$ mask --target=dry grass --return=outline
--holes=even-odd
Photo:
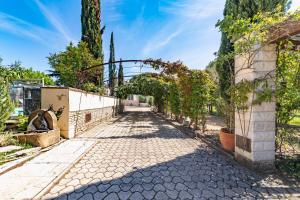
[[[11,145],[13,145],[17,144],[17,142],[13,137],[12,133],[8,132],[3,132],[5,133],[0,133],[0,147]]]

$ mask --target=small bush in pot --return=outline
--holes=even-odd
[[[230,102],[223,100],[225,99],[220,98],[217,102],[218,109],[221,115],[224,119],[226,126],[220,130],[219,138],[223,148],[228,151],[232,152],[234,151],[235,143],[234,124],[234,107]]]

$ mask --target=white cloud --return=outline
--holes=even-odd
[[[176,37],[183,31],[179,29],[167,36],[160,37],[150,40],[144,48],[143,51],[144,54],[146,55],[150,53],[155,50],[159,49],[167,45]]]
[[[138,1],[140,10],[130,14],[130,22],[125,15],[116,22],[112,23],[108,23],[107,32],[114,31],[116,34],[116,55],[124,59],[139,58],[160,58],[172,61],[181,60],[190,67],[195,68],[204,68],[214,57],[213,53],[219,49],[220,37],[218,30],[215,28],[215,24],[222,16],[225,0],[155,0],[160,3],[148,3],[149,0],[129,0],[133,2]],[[117,3],[115,4],[107,0],[103,0],[104,20],[109,21],[109,15],[114,13],[108,13],[109,9],[117,13],[123,11],[121,8],[128,0],[111,0]],[[108,56],[109,37],[105,33],[104,44],[106,55]],[[125,72],[133,72],[137,70],[136,68],[128,68]],[[145,6],[145,12],[143,15],[143,6]],[[113,9],[109,6],[116,7]],[[133,5],[136,10],[138,8]]]
[[[41,0],[34,0],[36,4],[40,10],[41,12],[53,26],[65,39],[68,42],[73,42],[76,40],[73,40],[71,36],[70,37],[69,32],[65,27],[60,21],[57,16],[53,15],[49,9],[43,4],[39,1]]]
[[[113,22],[118,21],[124,16],[118,11],[118,7],[121,5],[122,1],[123,0],[105,0],[101,3],[104,7],[104,9],[102,9],[102,12],[104,12],[104,15],[102,15],[102,18],[105,14],[106,18],[104,20],[107,22]]]
[[[35,25],[23,20],[13,16],[7,14],[2,12],[0,12],[0,29],[1,29],[7,32],[17,35],[17,36],[29,38],[45,45],[49,45],[49,38],[58,36],[54,33],[48,30]]]
[[[179,43],[183,41],[183,37],[189,35],[188,41],[197,39],[202,31],[203,34],[203,28],[202,24],[211,17],[216,18],[216,16],[222,15],[222,13],[225,1],[223,0],[214,1],[208,0],[177,0],[173,1],[167,0],[163,0],[160,2],[159,9],[160,11],[173,17],[163,28],[158,30],[158,32],[153,34],[154,36],[148,40],[143,50],[144,56],[150,56],[156,51],[169,48],[166,45],[172,45],[173,39],[178,38],[175,42]],[[190,51],[189,54],[191,54],[190,58],[199,57],[196,51]],[[212,31],[219,32],[214,27],[213,23],[210,28],[208,26],[206,31],[211,31],[211,29],[215,29]],[[177,54],[178,50],[172,49],[168,49],[175,53],[175,57]],[[196,46],[201,44],[190,43]],[[194,58],[192,63],[196,63]],[[220,40],[217,37],[216,40]]]
[[[224,1],[222,0],[174,0],[176,1],[163,0],[161,3],[159,8],[161,12],[163,12],[171,14],[193,20],[199,20],[207,18],[215,15],[223,11],[224,5]]]

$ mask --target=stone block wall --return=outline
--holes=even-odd
[[[77,135],[80,135],[82,132],[92,128],[100,124],[104,121],[110,119],[116,114],[116,110],[115,107],[108,107],[104,108],[99,108],[95,109],[78,111],[74,111],[69,113],[69,125],[70,131],[74,132],[76,136]]]
[[[235,156],[237,160],[253,168],[261,170],[271,169],[274,167],[275,153],[275,116],[276,114],[275,109],[276,107],[275,102],[265,102],[260,105],[256,105],[250,110],[242,116],[239,116],[237,110],[235,116],[235,134],[237,135],[236,139]],[[268,45],[268,46],[261,48],[257,45],[256,53],[251,60],[251,67],[245,66],[245,62],[248,58],[244,56],[237,56],[235,59],[235,71],[241,70],[236,76],[235,82],[237,83],[244,79],[249,81],[259,78],[264,77],[268,74],[274,73],[274,69],[276,68],[276,46],[272,44]],[[249,104],[252,100],[252,94],[249,94]],[[269,83],[274,86],[270,78]]]

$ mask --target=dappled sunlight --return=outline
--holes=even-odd
[[[152,113],[146,112],[132,112],[122,117],[117,123],[105,126],[102,133],[97,133],[94,137],[98,142],[65,176],[57,185],[53,187],[45,199],[61,198],[76,199],[83,197],[89,199],[130,199],[189,199],[202,197],[207,198],[265,198],[271,194],[282,198],[285,193],[280,185],[268,185],[268,179],[245,168],[201,142],[188,137],[161,118]],[[297,190],[292,190],[293,194]]]

